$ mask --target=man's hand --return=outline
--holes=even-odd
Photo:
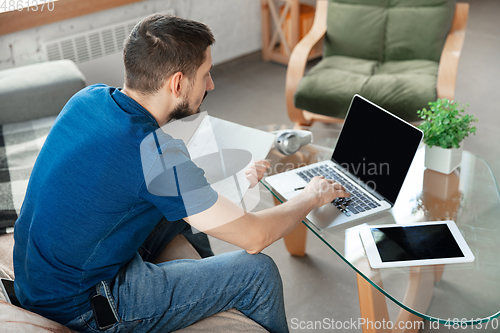
[[[240,247],[251,253],[258,253],[271,244],[295,229],[298,224],[314,209],[332,201],[338,197],[346,197],[350,196],[341,185],[321,177],[314,177],[301,193],[283,204],[257,212],[244,212],[241,207],[223,196],[219,195],[217,202],[210,208],[200,213],[187,217],[186,222],[198,229],[214,237]],[[254,179],[256,185],[270,163],[263,161],[257,161],[255,170]],[[256,170],[260,170],[259,175]]]
[[[304,192],[313,196],[317,199],[317,207],[320,207],[326,204],[331,202],[335,199],[339,197],[350,197],[350,194],[346,192],[345,188],[341,185],[332,181],[334,180],[327,179],[322,176],[317,176],[311,179],[311,180],[304,189]]]
[[[264,175],[266,170],[270,167],[270,162],[266,160],[260,160],[256,162],[245,171],[246,178],[250,181],[250,188],[252,188],[262,179]]]

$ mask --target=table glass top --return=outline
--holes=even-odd
[[[459,168],[450,175],[446,175],[424,168],[424,150],[422,146],[418,151],[410,169],[394,207],[390,210],[344,224],[322,230],[309,221],[302,222],[333,251],[358,273],[400,307],[422,318],[447,324],[456,319],[467,325],[473,325],[490,321],[500,315],[500,283],[500,259],[498,261],[500,236],[500,197],[497,183],[487,163],[481,158],[465,151]],[[363,224],[402,224],[415,222],[439,220],[454,220],[474,255],[476,260],[471,263],[451,264],[447,265],[372,269],[369,265],[358,231],[359,226]],[[331,129],[325,128],[313,129],[314,143],[301,148],[297,153],[291,156],[285,156],[274,150],[270,152],[268,158],[271,162],[271,174],[277,173],[321,161],[330,159],[340,130],[337,128]],[[427,291],[418,289],[418,284],[430,274],[437,276],[441,271],[443,276],[435,281],[431,301],[419,300],[419,296]],[[416,297],[410,297],[411,290],[416,291]],[[271,126],[266,130],[277,130],[277,126]],[[271,188],[263,182],[266,187],[272,192]]]

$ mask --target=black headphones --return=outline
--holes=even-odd
[[[276,134],[275,147],[279,152],[285,155],[291,155],[295,153],[303,146],[313,142],[313,137],[311,131],[301,130],[281,130],[281,131],[272,132]]]

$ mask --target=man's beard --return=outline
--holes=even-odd
[[[185,101],[180,104],[171,112],[169,121],[175,120],[179,120],[186,117],[190,116],[194,114],[200,113],[200,107],[197,108],[197,110],[192,110],[189,106],[189,102]]]
[[[199,107],[195,110],[191,109],[189,105],[188,101],[185,100],[181,103],[171,112],[169,121],[175,120],[179,120],[186,117],[196,114],[200,113],[201,102]],[[203,101],[207,95],[208,92],[205,92],[205,93],[202,100]]]

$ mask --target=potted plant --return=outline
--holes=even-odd
[[[459,143],[471,133],[475,134],[477,128],[470,124],[479,120],[471,115],[465,114],[464,108],[460,106],[457,102],[446,99],[439,99],[434,102],[429,102],[429,109],[424,108],[416,112],[424,120],[418,127],[424,132],[425,154],[425,166],[430,169],[446,174],[450,174],[460,165],[463,148]]]

